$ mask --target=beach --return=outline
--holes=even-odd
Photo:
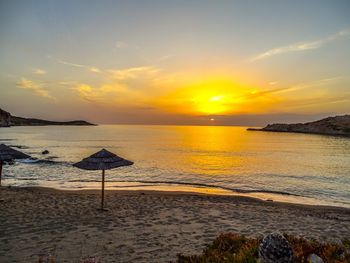
[[[106,191],[105,204],[109,211],[103,212],[96,209],[100,206],[100,190],[65,191],[46,188],[34,188],[0,187],[0,262],[36,262],[39,255],[48,254],[55,256],[57,262],[76,262],[89,256],[95,256],[103,262],[164,262],[175,261],[177,253],[190,254],[200,253],[205,246],[221,233],[233,232],[253,236],[263,235],[275,231],[326,241],[337,241],[350,236],[350,209],[344,208],[295,204],[265,201],[248,197],[211,195],[179,192],[147,191]]]

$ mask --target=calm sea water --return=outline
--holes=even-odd
[[[41,127],[13,127],[0,129],[0,143],[21,147],[22,151],[43,160],[33,164],[18,163],[4,167],[3,178],[3,185],[32,186],[46,186],[64,189],[99,188],[101,176],[99,171],[85,171],[72,167],[73,163],[103,148],[135,162],[133,166],[125,167],[107,171],[107,186],[112,189],[148,189],[193,191],[224,194],[244,194],[266,199],[350,207],[350,139],[339,137],[285,133],[250,132],[244,127],[162,126],[112,125],[101,125],[94,127],[53,126]],[[40,154],[45,149],[51,152],[47,155]]]

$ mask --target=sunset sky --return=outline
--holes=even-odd
[[[292,122],[313,120],[323,116],[350,113],[350,1],[329,0],[289,1],[266,0],[234,1],[177,0],[141,1],[100,1],[0,0],[0,108],[19,116],[34,117],[55,120],[85,119],[97,123],[258,125],[276,121]]]

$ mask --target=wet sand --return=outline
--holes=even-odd
[[[328,241],[335,241],[350,236],[350,209],[343,208],[301,205],[264,201],[248,197],[230,196],[220,196],[190,193],[146,191],[107,191],[105,203],[109,211],[103,212],[97,210],[100,204],[100,191],[93,190],[75,191],[64,191],[45,188],[14,188],[0,187],[0,262],[35,262],[40,254],[53,254],[58,262],[79,262],[79,259],[90,256],[96,256],[103,262],[168,262],[176,259],[176,253],[192,254],[201,252],[205,245],[221,233],[232,232],[256,236],[275,231]]]

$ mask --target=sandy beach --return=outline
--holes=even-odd
[[[96,209],[100,204],[100,191],[89,190],[81,191],[64,191],[45,188],[29,188],[1,187],[0,192],[0,262],[35,262],[40,254],[53,254],[58,262],[77,262],[82,258],[95,255],[103,262],[168,262],[176,259],[176,253],[192,254],[199,252],[220,233],[232,232],[256,236],[276,231],[329,241],[334,241],[350,236],[350,209],[332,207],[310,206],[264,201],[246,197],[209,195],[188,193],[145,191],[106,191],[106,202],[107,212],[101,212]]]

